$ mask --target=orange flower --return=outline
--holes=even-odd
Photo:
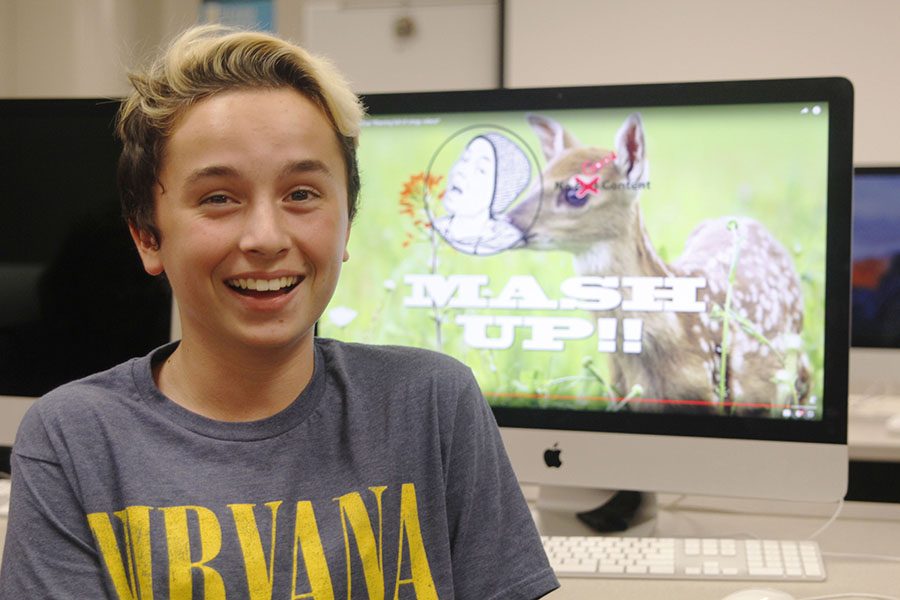
[[[402,185],[399,197],[399,214],[410,216],[415,232],[407,232],[402,244],[404,248],[409,247],[421,231],[428,231],[433,227],[425,216],[424,207],[426,193],[433,194],[444,179],[443,175],[416,173],[411,175]],[[444,189],[437,194],[438,198],[443,199]]]

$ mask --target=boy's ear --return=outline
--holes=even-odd
[[[352,225],[348,224],[346,232],[345,243],[344,245],[343,258],[342,257],[343,262],[347,262],[350,258],[348,249],[349,239],[351,230],[351,226]]]
[[[164,272],[164,268],[159,251],[159,243],[155,235],[148,231],[141,229],[137,229],[133,224],[129,224],[129,230],[132,238],[135,244],[146,272],[153,276],[158,275]]]

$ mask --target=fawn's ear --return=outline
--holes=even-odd
[[[569,149],[580,145],[576,138],[569,133],[561,124],[552,119],[538,115],[528,115],[527,120],[539,139],[545,159],[549,162],[562,153]]]
[[[648,165],[646,159],[644,133],[640,113],[632,113],[625,121],[617,133],[616,146],[616,164],[629,182],[636,183],[646,182],[648,174]]]

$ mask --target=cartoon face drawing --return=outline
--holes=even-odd
[[[444,199],[444,205],[447,211],[458,217],[480,217],[487,219],[494,193],[497,162],[495,148],[486,137],[479,136],[471,140],[460,157],[454,164],[448,176],[448,187]]]
[[[520,241],[522,233],[504,219],[499,218],[527,187],[531,178],[531,166],[524,151],[513,141],[496,131],[473,137],[451,168],[448,177],[448,186],[443,199],[443,204],[446,214],[434,220],[433,224],[436,231],[454,248],[466,253],[484,255],[493,254],[508,249]]]

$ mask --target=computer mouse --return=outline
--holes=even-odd
[[[724,597],[723,600],[796,600],[794,596],[786,592],[767,588],[749,588],[736,591]]]
[[[885,423],[885,427],[888,435],[895,436],[900,436],[900,414],[896,414],[891,416],[886,419]]]

